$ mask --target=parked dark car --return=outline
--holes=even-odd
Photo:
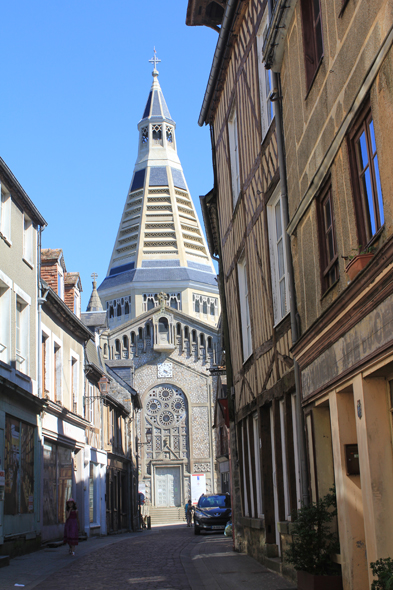
[[[203,494],[199,499],[194,514],[194,531],[195,535],[199,535],[201,530],[208,531],[224,531],[227,522],[231,520],[231,504],[230,495],[227,493],[218,493],[216,494]]]

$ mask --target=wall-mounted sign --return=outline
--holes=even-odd
[[[197,504],[198,500],[201,495],[206,493],[206,483],[205,474],[192,474],[191,479],[191,498],[193,504]]]

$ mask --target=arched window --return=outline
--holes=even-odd
[[[115,344],[115,352],[117,360],[119,357],[120,359],[120,353],[121,349],[120,340],[116,339]]]
[[[135,344],[135,332],[131,332],[131,344]]]
[[[141,340],[143,339],[143,331],[141,327],[140,327],[138,331],[138,335],[140,341]]]
[[[195,312],[198,313],[200,312],[200,302],[198,298],[195,302]]]
[[[202,334],[200,334],[200,345],[203,346],[204,344],[204,335]]]
[[[207,301],[204,301],[203,304],[203,314],[207,315]]]
[[[210,315],[213,316],[215,315],[215,307],[214,303],[211,303],[210,306]]]
[[[129,303],[127,300],[125,303],[125,307],[124,311],[127,316],[129,313]]]
[[[170,299],[170,307],[174,309],[178,309],[178,302],[176,297],[174,296],[173,295]]]
[[[197,335],[196,330],[193,330],[192,333],[192,341],[193,343],[197,343]]]
[[[208,337],[207,341],[207,345],[208,349],[211,349],[212,347],[212,338],[210,337]]]
[[[103,351],[103,355],[106,360],[108,357],[108,347],[107,343],[104,343]]]
[[[147,302],[147,309],[148,311],[152,309],[154,309],[155,305],[153,297],[148,297]]]
[[[114,316],[114,309],[113,305],[110,305],[109,308],[109,318],[113,318]]]
[[[121,305],[119,302],[117,305],[117,317],[120,317],[122,314]]]
[[[179,323],[177,323],[177,336],[180,336],[181,334],[181,324]]]
[[[189,328],[186,326],[184,330],[184,335],[185,339],[189,339]]]
[[[129,351],[128,338],[125,334],[123,337],[123,356],[124,358],[128,358]]]
[[[146,324],[146,336],[149,337],[150,337],[150,324]]]
[[[168,320],[165,318],[160,318],[158,324],[158,330],[160,342],[169,342],[169,327]]]

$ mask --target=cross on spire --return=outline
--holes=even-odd
[[[155,46],[154,48],[154,56],[149,61],[150,64],[151,62],[154,66],[154,68],[153,72],[156,71],[156,67],[157,63],[161,62],[161,60],[157,58],[156,53]]]
[[[94,272],[91,275],[92,280],[93,278],[93,282],[96,282],[97,277],[98,279],[98,274]]]

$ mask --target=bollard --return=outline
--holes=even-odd
[[[151,516],[148,516],[147,519],[147,527],[149,531],[151,528]]]

